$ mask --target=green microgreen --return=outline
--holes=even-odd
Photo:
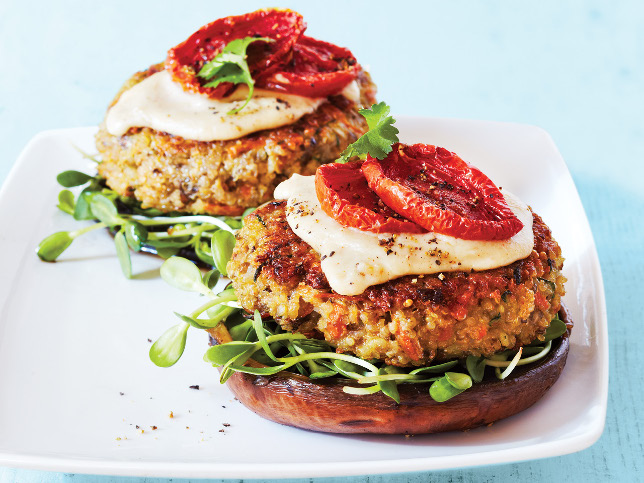
[[[132,275],[132,263],[129,250],[136,252],[153,250],[162,258],[167,259],[175,255],[182,249],[194,253],[194,259],[207,266],[214,267],[215,261],[212,254],[211,241],[215,233],[222,231],[225,235],[217,235],[219,251],[218,263],[224,266],[230,257],[232,232],[241,227],[241,217],[198,215],[185,215],[174,213],[164,215],[156,209],[143,209],[138,201],[132,198],[124,197],[107,187],[103,178],[71,170],[58,174],[57,181],[65,187],[83,187],[76,200],[72,191],[65,189],[59,192],[57,205],[60,210],[72,216],[79,221],[98,221],[99,223],[74,231],[55,233],[42,240],[37,249],[38,256],[45,261],[55,261],[71,244],[76,237],[95,229],[108,227],[113,234],[116,252],[123,272],[129,279]],[[218,278],[214,272],[203,282],[211,288],[216,284]]]
[[[68,190],[62,190],[58,196],[58,203],[57,207],[62,211],[73,216],[75,208],[75,201],[74,196],[72,192]]]
[[[125,221],[118,215],[118,211],[113,201],[102,194],[98,193],[92,195],[89,202],[92,215],[109,227],[111,227],[124,224]]]
[[[413,375],[430,374],[434,374],[443,373],[448,370],[452,368],[458,364],[457,360],[450,361],[430,366],[418,368],[410,371],[409,374]]]
[[[122,229],[116,233],[114,237],[115,246],[121,269],[126,278],[132,278],[132,267],[131,262],[130,253],[127,240],[123,229]]]
[[[253,320],[253,328],[257,336],[261,346],[267,356],[271,359],[276,362],[280,362],[274,354],[267,341],[265,331],[262,320],[261,316],[258,310],[255,310]]]
[[[398,403],[400,403],[400,398],[397,386],[397,382],[394,380],[387,380],[383,379],[377,383],[381,391],[386,395],[391,398]],[[397,375],[405,371],[400,368],[387,365],[378,369],[378,375]]]
[[[455,388],[460,390],[464,390],[469,389],[472,385],[472,379],[467,374],[452,372],[446,372],[445,376],[449,383]]]
[[[78,230],[66,232],[58,232],[50,235],[41,241],[37,248],[37,254],[42,261],[53,262],[70,246],[74,239],[90,231],[101,228],[105,228],[104,223],[98,223]]]
[[[173,313],[184,322],[187,323],[193,327],[204,330],[210,328],[210,327],[201,323],[202,321],[198,321],[195,319],[186,315],[175,312]]]
[[[38,256],[44,261],[53,262],[70,246],[73,241],[73,239],[68,232],[58,232],[48,236],[40,242],[37,251]]]
[[[466,368],[473,381],[477,383],[482,381],[485,371],[486,363],[484,358],[470,355],[466,359]]]
[[[399,142],[398,135],[398,129],[392,125],[396,122],[390,114],[390,107],[384,102],[372,105],[371,109],[360,109],[359,113],[363,115],[367,122],[369,130],[356,141],[347,147],[336,162],[343,163],[347,163],[352,157],[358,156],[364,159],[367,154],[378,159],[384,159],[388,153],[392,151],[392,144]]]
[[[221,367],[233,360],[240,355],[245,353],[252,349],[255,350],[256,344],[252,342],[240,341],[232,341],[225,344],[221,344],[211,347],[204,355],[204,360],[216,367]]]
[[[213,260],[210,248],[210,244],[206,241],[201,240],[193,245],[195,254],[200,261],[205,264],[209,266],[214,266],[214,260]],[[208,236],[202,233],[201,236]],[[217,279],[213,278],[213,280],[219,280]]]
[[[163,367],[169,367],[175,364],[180,358],[184,351],[186,344],[187,334],[190,324],[183,322],[169,329],[158,339],[154,343],[151,347],[149,352],[149,356],[152,362],[158,366]]]
[[[223,220],[231,229],[236,230],[242,228],[242,223],[240,218],[236,217],[224,216]]]
[[[212,309],[214,309],[220,305],[224,304],[231,301],[236,301],[236,296],[233,289],[232,288],[224,290],[215,296],[211,291],[207,294],[211,299],[205,303],[191,313],[191,317],[197,317],[205,312],[207,313]]]
[[[247,341],[251,335],[252,329],[252,320],[243,319],[243,321],[237,322],[234,320],[234,317],[230,317],[227,322],[229,321],[231,322],[226,324],[230,335],[233,340],[243,341]]]
[[[430,395],[436,402],[444,402],[460,394],[472,386],[472,379],[466,374],[450,372],[446,372],[444,376],[435,381],[430,387]]]
[[[205,312],[209,318],[214,318],[219,317],[221,313],[227,312],[231,310],[235,311],[238,307],[231,307],[227,305],[231,302],[217,302],[216,304],[209,307]],[[221,293],[226,295],[226,291]]]
[[[218,282],[220,277],[220,272],[216,269],[212,269],[205,274],[203,275],[202,280],[203,284],[212,290],[214,287]]]
[[[567,330],[567,326],[562,320],[557,317],[555,317],[551,322],[546,331],[544,335],[546,342],[553,340],[559,337],[564,334]]]
[[[77,171],[73,170],[69,170],[61,173],[57,175],[57,182],[62,186],[66,188],[74,187],[83,185],[87,183],[93,179],[93,177],[84,173]]]
[[[211,244],[212,256],[215,266],[223,276],[227,276],[227,264],[231,257],[233,249],[235,245],[235,238],[233,234],[223,230],[219,230],[214,233],[212,237]]]
[[[146,227],[140,223],[134,220],[128,220],[124,226],[124,231],[128,246],[134,251],[136,252],[140,251],[143,245],[147,241],[148,235],[148,231]]]
[[[209,318],[199,318],[203,313],[214,307],[236,299],[233,290],[226,290],[216,295],[206,287],[206,293],[211,299],[188,315],[179,314],[175,312],[176,316],[180,318],[182,322],[168,330],[156,340],[150,350],[149,356],[153,363],[162,367],[168,367],[175,364],[183,353],[186,343],[188,330],[191,326],[202,330],[214,327],[238,309],[222,310],[217,316]],[[195,265],[186,259],[173,258],[164,263],[164,266],[169,263],[164,280],[179,288],[183,287],[192,288],[199,285],[190,279],[190,273],[189,264],[199,272]],[[185,260],[178,263],[177,260]]]
[[[230,42],[211,60],[204,65],[196,75],[208,81],[203,87],[215,88],[222,83],[245,84],[248,88],[248,93],[244,103],[239,107],[228,112],[229,116],[237,113],[245,107],[253,96],[254,88],[254,81],[251,75],[247,60],[247,49],[250,44],[257,41],[269,42],[273,42],[273,39],[261,37],[244,37],[246,38],[235,39]]]
[[[523,349],[523,353],[524,355],[528,349],[540,349],[537,353],[526,354],[528,357],[521,358],[516,365],[519,366],[530,364],[539,360],[547,355],[550,350],[552,345],[552,341],[549,341],[541,347],[528,346]],[[506,354],[496,357],[485,359],[486,365],[496,368],[506,368],[513,362],[507,360],[509,355],[516,357],[516,353],[512,354]]]
[[[337,372],[342,375],[349,378],[355,379],[359,379],[369,374],[363,369],[366,369],[350,361],[340,359],[331,361],[331,363],[334,367]],[[377,367],[369,373],[373,374],[377,371]]]
[[[184,291],[200,293],[204,295],[210,293],[210,288],[203,283],[201,272],[197,266],[191,261],[181,257],[172,257],[165,261],[161,267],[160,274],[163,280],[174,287]]]
[[[88,199],[92,196],[93,192],[86,188],[86,189],[81,192],[78,197],[75,204],[73,216],[75,220],[79,221],[88,220],[93,220],[94,216],[92,213]]]

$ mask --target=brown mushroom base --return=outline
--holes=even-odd
[[[344,379],[312,382],[306,377],[285,372],[270,376],[258,376],[236,372],[228,381],[228,387],[242,404],[264,418],[283,424],[309,430],[334,433],[419,434],[471,429],[491,423],[518,413],[535,404],[558,379],[565,365],[569,348],[569,336],[572,322],[567,311],[563,307],[558,315],[569,327],[568,332],[554,342],[551,350],[545,358],[536,363],[516,368],[508,379],[502,381],[494,379],[485,380],[446,402],[438,403],[428,395],[429,384],[400,384],[398,388],[401,400],[400,405],[382,393],[367,395],[351,395],[344,392],[342,388],[347,385],[354,385]],[[223,341],[220,331],[210,330],[211,335],[217,340]]]

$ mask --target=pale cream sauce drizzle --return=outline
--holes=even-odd
[[[528,256],[533,248],[532,215],[528,207],[516,197],[504,190],[504,197],[509,206],[523,224],[522,230],[508,240],[492,241],[481,241],[465,240],[437,233],[417,234],[377,234],[343,226],[323,212],[316,195],[314,176],[302,176],[296,174],[276,187],[275,199],[287,199],[287,221],[292,230],[321,256],[321,267],[332,289],[341,295],[357,295],[363,293],[367,287],[406,275],[437,273],[451,271],[485,270],[504,266]]]
[[[236,139],[260,130],[276,128],[296,122],[303,116],[315,111],[327,98],[310,98],[255,89],[254,94],[248,105],[237,114],[227,115],[230,111],[242,106],[248,93],[247,86],[241,86],[229,97],[217,100],[204,95],[185,91],[180,84],[174,82],[167,71],[162,71],[148,77],[123,93],[117,102],[108,112],[106,119],[107,130],[112,135],[121,136],[133,127],[147,127],[195,141],[210,141]]]

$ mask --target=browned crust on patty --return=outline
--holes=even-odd
[[[382,359],[393,365],[423,365],[434,359],[443,360],[470,355],[489,356],[499,351],[527,344],[540,337],[559,309],[565,279],[561,273],[563,263],[560,248],[539,216],[533,214],[534,249],[528,257],[504,267],[478,272],[446,272],[442,274],[405,276],[367,289],[363,294],[356,296],[342,296],[332,291],[321,269],[319,255],[290,229],[285,217],[285,201],[275,201],[261,207],[245,219],[245,226],[237,235],[237,242],[228,270],[240,302],[245,309],[252,311],[256,309],[275,318],[287,330],[300,331],[309,336],[322,336],[342,352],[351,352],[365,359]]]
[[[358,79],[361,95],[360,106],[341,96],[333,96],[315,111],[292,124],[275,129],[256,132],[235,140],[205,142],[188,140],[148,128],[132,128],[124,136],[114,136],[108,133],[103,122],[96,137],[96,145],[102,159],[98,169],[110,188],[125,196],[137,198],[145,208],[154,208],[168,212],[173,211],[233,215],[241,214],[246,208],[259,205],[271,199],[275,186],[295,173],[308,175],[314,173],[319,165],[336,160],[344,149],[367,130],[366,122],[357,109],[375,103],[375,86],[366,72],[360,71]],[[115,103],[123,92],[163,68],[161,63],[149,69],[138,73],[127,81],[111,105]]]

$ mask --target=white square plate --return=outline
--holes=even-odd
[[[148,360],[149,343],[175,322],[173,310],[186,313],[198,303],[195,294],[180,292],[164,284],[158,276],[159,259],[144,255],[132,256],[136,280],[126,280],[121,274],[111,237],[104,231],[93,232],[76,240],[56,264],[42,263],[33,252],[40,240],[50,233],[77,228],[79,224],[56,208],[56,174],[69,168],[92,172],[93,166],[74,147],[93,153],[93,127],[42,132],[25,148],[0,193],[0,388],[0,465],[70,472],[142,476],[244,478],[335,476],[430,470],[501,463],[560,455],[585,449],[597,440],[603,430],[607,402],[608,354],[605,302],[599,263],[589,225],[568,169],[547,133],[531,126],[490,122],[400,117],[397,123],[403,141],[443,145],[482,169],[499,185],[517,194],[545,219],[562,247],[568,279],[566,301],[575,322],[568,363],[558,383],[532,409],[490,426],[466,432],[421,436],[346,436],[315,433],[286,427],[261,419],[237,403],[225,386],[219,386],[217,372],[201,360],[208,343],[202,334],[192,331],[183,359],[173,368],[159,369]]]

